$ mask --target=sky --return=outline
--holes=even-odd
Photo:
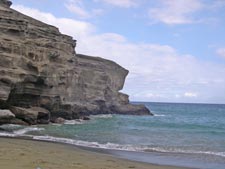
[[[76,52],[89,55],[96,56],[112,60],[129,70],[129,74],[126,80],[124,88],[122,92],[129,94],[131,101],[174,102],[199,103],[225,103],[225,0],[37,0],[13,0],[12,8],[44,22],[55,26],[59,28],[60,32],[71,36],[77,40]]]

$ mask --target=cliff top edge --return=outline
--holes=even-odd
[[[2,5],[2,6],[10,8],[10,7],[12,4],[12,2],[8,0],[0,0],[0,5]]]

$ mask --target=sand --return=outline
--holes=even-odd
[[[3,169],[185,169],[181,167],[165,166],[154,165],[145,163],[134,162],[127,160],[120,159],[112,156],[95,152],[84,150],[77,147],[64,144],[53,143],[37,141],[17,139],[4,138],[0,138],[0,168]]]

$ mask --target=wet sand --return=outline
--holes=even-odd
[[[186,169],[181,167],[167,166],[154,165],[152,164],[136,162],[117,158],[110,155],[84,150],[77,147],[64,144],[53,143],[37,141],[17,139],[5,138],[0,138],[0,168],[3,169]]]

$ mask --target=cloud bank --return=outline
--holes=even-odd
[[[178,0],[180,1],[174,0],[170,0],[166,1],[164,0],[160,0],[159,3],[158,7],[152,8],[149,9],[149,17],[153,19],[154,21],[159,22],[157,21],[162,22],[166,24],[186,24],[195,22],[195,19],[194,19],[192,14],[202,9],[205,6],[198,0]]]
[[[77,16],[82,19],[87,19],[92,18],[96,16],[101,15],[103,12],[103,10],[98,8],[94,9],[89,9],[91,10],[86,9],[84,4],[83,1],[84,0],[67,0],[65,4],[65,6],[69,11]]]
[[[111,5],[118,6],[116,7],[128,8],[137,6],[137,2],[136,4],[135,0],[93,0],[96,2],[101,2]]]
[[[222,58],[224,58],[225,60],[225,48],[219,48],[216,50],[216,54]]]

